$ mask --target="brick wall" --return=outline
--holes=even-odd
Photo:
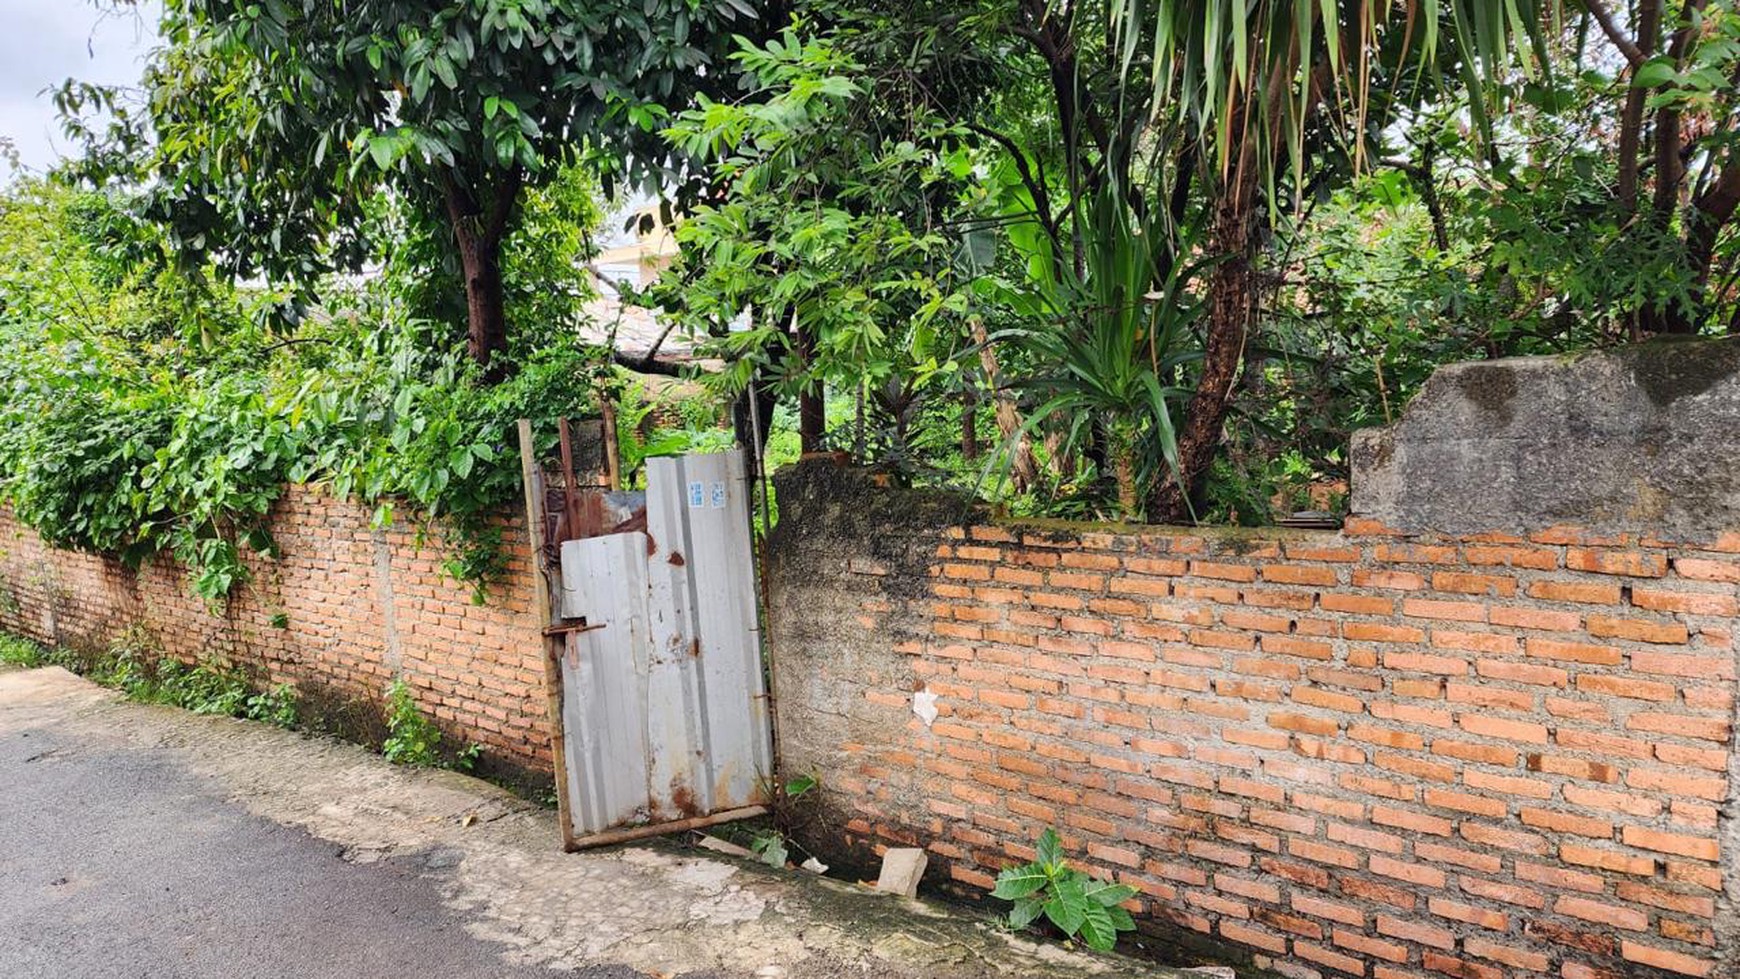
[[[401,523],[383,531],[370,528],[370,511],[315,489],[294,487],[278,502],[269,519],[281,560],[250,559],[253,580],[216,614],[191,592],[184,570],[165,560],[150,562],[136,574],[110,558],[47,548],[38,537],[0,510],[0,627],[48,643],[102,646],[137,623],[168,654],[189,662],[214,656],[256,670],[266,682],[296,684],[311,710],[359,737],[379,736],[381,694],[396,675],[405,677],[421,706],[455,741],[482,744],[485,760],[507,775],[547,777],[551,766],[539,638],[522,529],[516,524],[505,529],[511,560],[507,578],[490,591],[488,605],[473,604],[470,587],[442,574],[445,552],[439,530]]]
[[[782,523],[774,541],[772,636],[785,766],[820,772],[825,795],[810,842],[828,851],[923,845],[933,857],[932,882],[981,896],[1000,867],[1032,857],[1031,843],[1047,825],[1059,828],[1074,861],[1137,887],[1144,928],[1174,940],[1208,938],[1289,976],[1564,976],[1733,973],[1735,961],[1725,886],[1740,535],[1702,546],[1559,530],[1427,540],[1356,520],[1344,533],[1123,531],[960,523],[960,505],[882,490],[809,467],[781,484]],[[912,711],[915,689],[936,694],[939,717],[927,727]]]

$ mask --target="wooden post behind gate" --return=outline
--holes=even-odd
[[[545,488],[541,469],[536,458],[536,444],[531,422],[522,418],[518,423],[522,475],[525,494],[526,523],[533,566],[535,616],[540,624],[543,667],[544,671],[559,822],[565,851],[574,852],[577,848],[572,829],[566,758],[566,736],[563,714],[563,681],[561,661],[566,649],[566,633],[557,629],[561,622],[552,600],[546,551],[544,502]]]

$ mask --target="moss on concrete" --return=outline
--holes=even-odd
[[[1615,352],[1629,368],[1637,384],[1658,407],[1667,407],[1682,398],[1703,394],[1719,383],[1740,373],[1740,338],[1709,340],[1697,338],[1660,338],[1621,349]]]

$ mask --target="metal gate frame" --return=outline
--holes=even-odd
[[[760,609],[748,509],[750,494],[743,452],[648,460],[649,503],[641,513],[610,528],[600,489],[589,488],[574,476],[564,427],[563,491],[551,493],[535,458],[531,426],[522,420],[520,437],[537,611],[544,630],[544,665],[563,848],[572,851],[764,814],[774,764],[770,709],[760,635]],[[545,511],[557,509],[558,496],[562,518],[547,521]]]

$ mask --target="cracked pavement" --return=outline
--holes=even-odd
[[[561,851],[554,814],[467,775],[395,767],[358,746],[251,723],[132,703],[56,667],[0,675],[0,971],[10,977],[440,976],[755,979],[849,976],[906,979],[1178,975],[1131,959],[1084,953],[1011,935],[972,911],[877,894],[855,885],[779,872],[666,840],[568,855]]]

